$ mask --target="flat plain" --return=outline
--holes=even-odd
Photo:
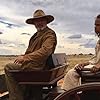
[[[73,67],[78,63],[85,62],[83,61],[87,61],[94,55],[84,54],[79,55],[73,54],[75,55],[67,55],[67,57],[66,57],[69,64],[68,69],[72,68]],[[10,63],[14,61],[16,57],[17,56],[0,56],[0,70],[2,70],[7,63]]]

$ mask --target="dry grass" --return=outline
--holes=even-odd
[[[15,57],[6,57],[0,56],[0,70],[3,69],[6,64],[14,61]]]
[[[67,58],[69,65],[68,69],[72,68],[73,67],[78,63],[85,62],[83,61],[87,61],[94,55],[68,55]],[[1,56],[0,57],[0,69],[3,69],[6,64],[14,61],[15,59],[15,57],[11,57],[7,56],[9,57]]]
[[[68,57],[67,55],[67,59],[69,64],[69,69],[74,67],[76,64],[88,61],[88,59],[89,61],[91,57],[92,59],[93,55],[69,55]]]

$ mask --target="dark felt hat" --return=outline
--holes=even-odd
[[[45,18],[47,20],[47,24],[53,21],[54,19],[55,18],[51,15],[47,15],[41,10],[36,10],[33,15],[33,18],[30,18],[26,20],[26,23],[29,24],[34,24],[34,21],[37,19]]]

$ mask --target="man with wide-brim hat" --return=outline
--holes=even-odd
[[[24,100],[23,92],[21,88],[19,88],[19,86],[12,76],[10,72],[12,70],[29,70],[27,71],[34,70],[39,70],[50,69],[46,64],[46,62],[49,57],[52,53],[54,53],[57,42],[56,35],[54,31],[47,26],[47,24],[53,21],[54,19],[54,17],[50,15],[46,15],[43,11],[39,9],[40,10],[36,10],[33,15],[33,18],[28,19],[27,18],[26,23],[34,25],[36,27],[37,31],[30,39],[28,47],[26,50],[25,54],[23,55],[18,56],[15,60],[14,63],[7,64],[5,67],[5,73],[7,84],[8,89],[9,93],[9,100]],[[33,97],[34,99],[32,100],[41,100],[42,96],[41,98],[41,89],[43,88],[38,86],[36,89],[36,87],[32,88],[34,89]],[[26,99],[29,100],[29,99],[30,98]]]

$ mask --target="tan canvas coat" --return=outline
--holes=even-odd
[[[26,57],[29,61],[30,62],[26,62],[22,65],[25,65],[23,66],[29,69],[31,68],[32,69],[43,69],[46,65],[45,66],[46,62],[46,61],[49,55],[53,53],[55,49],[57,42],[56,35],[54,31],[47,27],[45,29],[40,32],[36,32],[31,38],[29,42],[29,45],[25,53],[25,59]]]

